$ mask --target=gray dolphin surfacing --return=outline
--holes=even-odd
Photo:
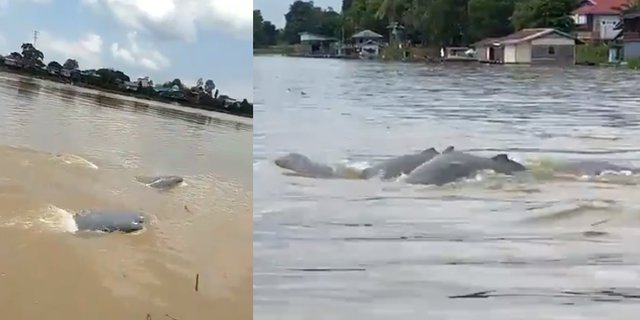
[[[404,155],[386,160],[380,163],[363,170],[361,177],[364,179],[368,179],[381,174],[383,179],[389,179],[396,178],[404,174],[408,174],[421,165],[440,154],[436,149],[432,147],[416,154],[412,154]]]
[[[137,176],[136,179],[139,182],[147,185],[150,187],[158,189],[167,189],[172,188],[178,185],[184,181],[182,177],[178,176]]]
[[[405,180],[405,182],[412,184],[443,185],[460,179],[469,177],[482,170],[492,170],[499,173],[510,174],[527,169],[521,164],[508,158],[507,154],[500,154],[489,158],[451,150],[450,152],[443,153],[435,157],[429,161],[421,165],[409,174]]]
[[[140,213],[128,211],[110,210],[83,210],[73,216],[79,231],[86,231],[119,232],[129,233],[141,230],[144,228],[145,217]]]
[[[297,153],[290,153],[284,156],[278,158],[274,161],[277,166],[292,171],[298,175],[317,178],[349,178],[368,179],[382,174],[382,179],[389,179],[398,177],[403,174],[408,174],[422,164],[430,160],[434,157],[440,154],[435,148],[429,148],[419,153],[404,155],[386,160],[356,173],[352,170],[341,168],[334,168],[328,165],[316,162],[301,154]],[[449,146],[444,152],[449,152],[453,150],[453,146]]]
[[[315,178],[336,178],[337,176],[334,168],[327,165],[315,162],[306,156],[298,153],[290,153],[286,155],[278,158],[274,162],[277,166],[294,172],[298,175]]]

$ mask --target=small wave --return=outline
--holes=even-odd
[[[51,204],[43,213],[38,220],[49,228],[49,229],[61,232],[76,232],[78,228],[72,213],[66,210],[57,207]]]
[[[640,152],[640,149],[619,149],[597,150],[583,150],[561,149],[532,148],[525,148],[515,147],[513,148],[476,148],[462,149],[459,151],[468,152],[508,152],[531,153],[547,153],[570,154],[597,155],[609,155],[629,153],[636,153]]]
[[[39,226],[45,229],[57,232],[68,232],[72,233],[76,232],[78,228],[72,213],[53,205],[50,205],[45,208],[32,213],[36,214],[25,214],[10,220],[3,224],[4,227],[16,227],[26,229],[31,229]]]
[[[76,165],[80,165],[89,168],[94,169],[98,169],[99,167],[97,165],[90,161],[80,156],[72,154],[59,154],[54,157],[54,158],[63,162],[67,164]]]
[[[622,138],[618,136],[610,135],[598,135],[584,134],[580,134],[582,135],[577,135],[573,136],[573,137],[581,139],[596,140],[615,141],[623,139]]]
[[[541,223],[545,222],[550,223],[565,220],[570,220],[575,224],[577,219],[584,220],[590,224],[597,220],[602,222],[602,219],[609,219],[619,214],[622,210],[616,202],[608,200],[583,200],[562,204],[556,204],[549,207],[533,209],[538,213],[535,217],[525,219],[526,222],[535,223]]]
[[[253,162],[253,169],[254,171],[261,168],[261,167],[265,166],[266,162],[267,163],[269,162],[264,160],[261,160]]]

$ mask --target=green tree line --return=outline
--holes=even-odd
[[[343,0],[340,12],[315,6],[312,1],[297,0],[290,5],[288,12],[284,14],[286,23],[283,29],[278,29],[269,21],[265,21],[259,9],[254,11],[254,47],[258,48],[278,44],[294,44],[299,42],[298,32],[307,32],[339,38],[348,37],[357,31],[368,29],[386,36],[389,32],[388,26],[396,22],[405,27],[404,32],[407,41],[425,46],[439,46],[466,45],[488,37],[500,37],[524,28],[536,28],[549,27],[570,33],[576,28],[570,13],[584,1],[576,0]]]
[[[31,43],[23,43],[20,48],[21,52],[11,52],[7,57],[12,60],[11,66],[25,72],[51,80],[69,82],[91,86],[97,88],[118,91],[128,94],[133,94],[124,84],[131,81],[130,77],[122,71],[111,68],[90,69],[82,71],[77,60],[69,58],[62,64],[56,61],[51,61],[46,65],[44,61],[45,55]],[[253,105],[245,99],[238,101],[226,95],[219,95],[214,82],[210,79],[206,80],[198,79],[196,85],[189,87],[177,78],[163,83],[158,87],[167,88],[177,87],[177,92],[159,93],[153,88],[153,82],[149,80],[149,87],[143,87],[140,81],[136,90],[136,94],[151,98],[185,101],[200,108],[210,110],[218,110],[223,109],[229,112],[245,115],[253,115]],[[6,59],[0,54],[0,65],[6,65]]]

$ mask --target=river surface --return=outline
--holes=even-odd
[[[275,57],[254,57],[254,79],[256,106],[254,141],[254,319],[635,319],[640,309],[640,205],[638,178],[615,173],[590,178],[554,174],[552,164],[565,159],[602,159],[625,165],[640,166],[640,109],[638,94],[639,73],[622,69],[525,67],[521,66],[431,65]],[[487,173],[442,187],[408,185],[402,181],[319,179],[292,176],[272,163],[275,158],[289,152],[300,152],[319,162],[345,164],[355,167],[432,147],[442,150],[449,145],[481,155],[494,155],[502,151],[530,166],[531,172],[521,176],[508,177]]]
[[[31,79],[0,72],[0,308],[4,319],[23,319],[252,319],[251,261],[252,181],[251,165],[252,121],[237,117],[113,95],[67,85]],[[129,209],[143,213],[148,221],[146,230],[137,234],[105,234],[77,233],[72,214],[81,209]],[[135,176],[182,175],[186,183],[162,192],[135,181]]]

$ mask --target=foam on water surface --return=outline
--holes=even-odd
[[[39,218],[39,222],[48,227],[49,229],[60,232],[70,232],[72,233],[77,231],[78,227],[73,217],[73,213],[55,206],[51,204],[42,214]]]
[[[54,159],[60,160],[66,164],[83,166],[84,167],[92,169],[100,169],[97,165],[90,161],[80,156],[72,154],[59,154],[54,157]]]
[[[67,232],[72,233],[76,232],[78,228],[72,213],[68,211],[53,205],[50,205],[45,208],[30,212],[25,212],[24,214],[2,223],[1,227],[28,229],[38,228],[44,230],[59,232]]]

